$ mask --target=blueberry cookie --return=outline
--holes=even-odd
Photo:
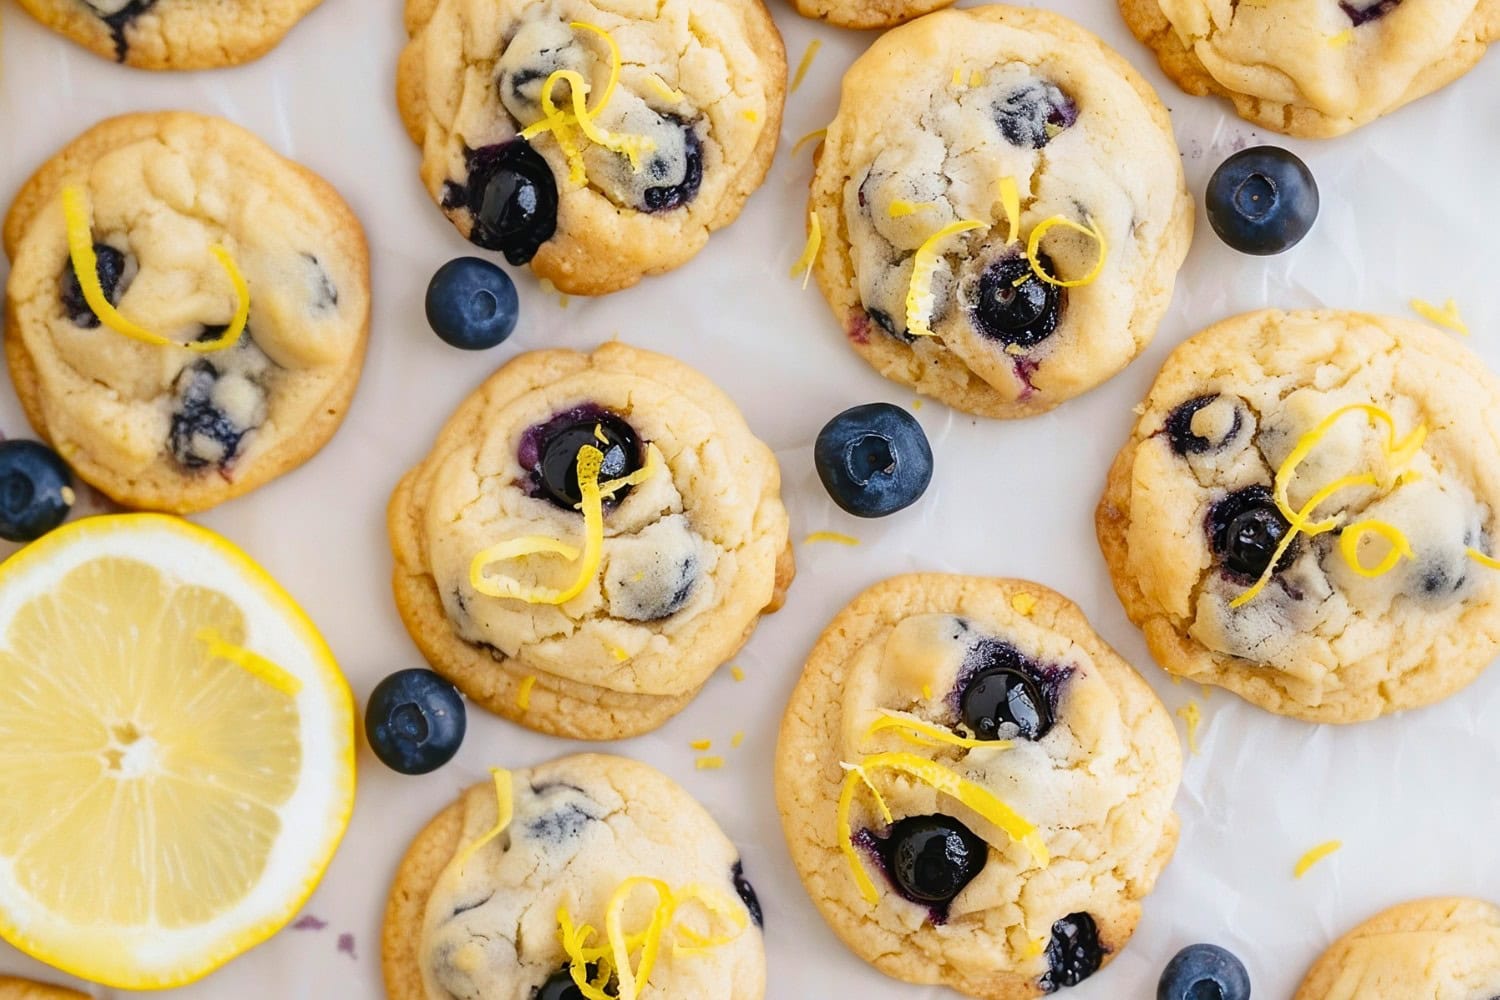
[[[761,1000],[766,986],[761,907],[735,849],[713,820],[682,788],[652,767],[619,757],[580,754],[512,773],[497,770],[493,781],[469,789],[419,833],[400,866],[386,906],[383,940],[383,968],[388,1000],[568,1000],[585,996],[576,984],[586,981],[598,995],[666,1000]]]
[[[1299,137],[1327,137],[1346,133],[1456,80],[1479,62],[1490,42],[1500,38],[1500,0],[1259,0],[1253,4],[1229,0],[1118,0],[1132,32],[1154,50],[1164,71],[1189,94],[1228,97],[1242,117],[1263,127]]]
[[[1139,75],[1090,33],[1052,12],[991,6],[935,13],[884,35],[845,76],[842,103],[822,146],[811,192],[815,274],[850,342],[880,373],[969,412],[998,418],[1037,414],[1095,386],[1125,366],[1153,336],[1190,241],[1193,215],[1167,113]]]
[[[150,70],[188,70],[236,65],[255,60],[268,52],[322,0],[18,0],[21,6],[48,27],[107,59]]]
[[[794,0],[796,8],[803,16],[820,20],[845,28],[866,29],[888,28],[952,4],[955,0]]]
[[[87,994],[68,989],[13,977],[0,975],[0,1000],[88,1000]]]
[[[368,251],[360,224],[330,185],[228,121],[183,113],[150,113],[113,118],[90,129],[45,164],[20,190],[4,222],[4,247],[12,262],[6,297],[5,349],[12,378],[28,419],[85,480],[124,505],[178,512],[200,511],[250,490],[306,461],[332,436],[355,390],[366,346],[370,307]]]
[[[732,223],[769,168],[778,140],[785,90],[786,63],[782,39],[761,0],[661,0],[651,5],[614,0],[406,0],[408,45],[399,62],[398,102],[409,133],[422,148],[421,176],[431,194],[464,237],[553,282],[562,292],[591,295],[615,291],[685,263],[701,249],[711,232]]]
[[[1398,905],[1361,924],[1339,940],[1316,962],[1293,1000],[1492,1000],[1500,994],[1500,908],[1478,900],[1450,898],[1417,901]]]
[[[1145,634],[1156,660],[1172,674],[1225,687],[1269,711],[1317,722],[1353,722],[1437,701],[1471,682],[1500,651],[1500,577],[1494,559],[1495,510],[1500,500],[1500,383],[1456,339],[1415,323],[1350,313],[1265,311],[1226,320],[1185,343],[1170,356],[1151,390],[1134,431],[1113,465],[1096,517],[1099,540],[1126,612]]]
[[[914,983],[944,984],[981,1000],[1023,1000],[1072,986],[1092,976],[1127,944],[1146,898],[1175,848],[1179,825],[1171,806],[1181,773],[1181,753],[1169,715],[1139,675],[1097,636],[1077,607],[1053,591],[1027,582],[929,574],[893,578],[863,593],[834,619],[812,652],[786,712],[776,756],[776,792],[787,841],[805,887],[825,918],[850,948],[886,974]]]
[[[682,709],[712,673],[743,645],[763,613],[779,609],[793,573],[787,514],[780,499],[780,471],[770,450],[754,437],[731,401],[700,374],[672,359],[611,342],[588,355],[564,350],[522,354],[490,378],[449,420],[428,457],[402,480],[388,508],[397,603],[408,629],[432,666],[485,708],[540,731],[583,739],[616,739],[652,730]]]

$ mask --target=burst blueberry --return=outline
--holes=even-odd
[[[1208,527],[1212,549],[1229,572],[1247,578],[1258,578],[1265,572],[1282,540],[1290,529],[1289,523],[1278,508],[1270,491],[1264,486],[1256,485],[1231,493],[1214,504],[1209,514]],[[1276,564],[1276,572],[1288,569],[1297,556],[1298,546],[1294,541]]]
[[[107,301],[112,305],[117,304],[122,290],[120,286],[125,272],[127,260],[125,254],[108,244],[96,243],[93,247],[96,259],[96,273]],[[71,321],[77,326],[88,329],[98,328],[101,323],[86,301],[75,269],[70,262],[65,268],[62,277],[61,299],[66,313]]]
[[[442,204],[445,209],[467,208],[472,218],[469,240],[476,245],[501,252],[512,265],[528,264],[542,246],[555,235],[557,226],[558,196],[556,181],[546,160],[522,139],[467,152],[468,175],[465,184],[448,183]]]
[[[1078,120],[1077,104],[1053,83],[1032,80],[1011,90],[994,108],[995,123],[1004,137],[1012,145],[1023,148],[1041,149]]]
[[[746,907],[753,922],[757,927],[763,926],[763,917],[762,908],[756,892],[753,886],[745,875],[742,861],[736,861],[731,872],[733,883],[737,894]]]
[[[1182,949],[1166,966],[1159,981],[1156,1000],[1251,1000],[1251,983],[1245,967],[1237,957],[1222,947],[1210,944],[1195,944]]]
[[[436,272],[428,286],[425,302],[426,316],[431,327],[445,343],[464,350],[483,350],[498,346],[513,333],[518,319],[519,303],[516,289],[510,277],[496,265],[478,258],[464,257],[447,262]]]
[[[175,460],[184,468],[197,470],[211,465],[226,469],[238,454],[248,429],[238,426],[214,401],[215,389],[222,375],[213,364],[201,359],[180,372],[174,384],[176,403],[169,427],[168,447]],[[204,331],[199,339],[211,339],[218,335],[213,329]]]
[[[0,443],[0,537],[13,542],[29,542],[54,529],[66,519],[74,501],[71,472],[65,462],[51,449],[38,442],[29,440],[11,440]]]
[[[1319,211],[1319,191],[1313,175],[1304,162],[1290,151],[1278,147],[1264,146],[1240,150],[1221,164],[1210,179],[1205,200],[1210,224],[1222,240],[1232,248],[1248,254],[1265,256],[1283,253],[1298,244],[1312,228]]]
[[[423,669],[407,669],[390,675],[378,684],[370,696],[365,712],[365,730],[371,748],[379,759],[393,770],[403,774],[416,775],[429,773],[451,760],[461,746],[466,730],[466,711],[461,697],[454,686],[432,671]]]
[[[933,474],[933,454],[922,427],[906,410],[888,403],[874,403],[854,407],[836,416],[820,431],[815,444],[814,460],[820,478],[833,501],[850,514],[870,518],[887,516],[914,504],[925,493]]]
[[[1036,278],[1028,259],[1022,255],[998,259],[986,268],[979,279],[972,317],[976,330],[984,336],[1006,345],[1027,348],[1032,347],[1050,337],[1058,328],[1065,299],[1064,289]],[[1038,253],[1039,264],[1050,274],[1056,274],[1052,262],[1044,253]]]
[[[584,1000],[584,995],[573,979],[570,968],[566,966],[552,974],[533,994],[533,1000]]]
[[[898,891],[910,901],[947,906],[980,872],[987,861],[987,844],[959,820],[943,815],[905,817],[895,823],[881,844],[881,858]]]
[[[1106,951],[1099,939],[1097,924],[1088,913],[1072,913],[1053,924],[1045,953],[1048,969],[1038,982],[1044,992],[1051,993],[1062,987],[1076,986],[1094,974],[1102,965]]]
[[[664,118],[682,130],[684,143],[683,179],[674,184],[649,187],[643,193],[643,210],[648,213],[659,214],[684,206],[694,199],[701,187],[704,172],[702,142],[692,124],[678,117],[669,115]],[[674,164],[663,158],[652,158],[644,167],[653,177],[667,177]]]

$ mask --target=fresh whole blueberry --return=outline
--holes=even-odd
[[[1181,950],[1166,966],[1159,981],[1156,1000],[1248,1000],[1251,996],[1251,983],[1245,967],[1237,957],[1222,947],[1210,944],[1193,944]]]
[[[547,161],[524,140],[516,139],[503,144],[470,151],[468,155],[468,179],[465,185],[450,184],[444,195],[444,208],[466,207],[473,218],[469,239],[478,246],[501,252],[512,265],[520,266],[529,263],[543,244],[555,235],[557,225],[558,195],[556,180]]]
[[[452,346],[467,350],[482,350],[494,347],[505,341],[515,331],[520,303],[513,281],[503,270],[488,261],[473,257],[461,257],[446,263],[434,274],[427,291],[425,305],[428,322],[442,340]]]
[[[1290,526],[1276,504],[1271,492],[1264,486],[1256,485],[1231,493],[1214,504],[1210,511],[1208,526],[1212,548],[1227,570],[1240,576],[1255,579],[1263,574]],[[1282,556],[1276,567],[1276,572],[1287,570],[1295,559],[1298,547],[1294,542]]]
[[[126,267],[126,255],[108,244],[96,243],[93,248],[96,258],[96,272],[106,299],[112,305],[117,304],[121,291],[120,286]],[[65,268],[62,277],[61,300],[69,319],[77,326],[88,329],[100,327],[100,321],[86,301],[76,272],[70,261]]]
[[[1049,970],[1041,977],[1039,984],[1044,992],[1051,993],[1060,988],[1075,986],[1092,976],[1102,966],[1105,950],[1099,940],[1097,924],[1088,913],[1074,913],[1054,923],[1045,953]]]
[[[1035,278],[1029,259],[1022,256],[999,259],[988,266],[980,276],[972,317],[976,330],[984,336],[1007,345],[1030,348],[1050,337],[1058,327],[1065,298],[1064,289]],[[1049,274],[1055,273],[1051,260],[1044,254],[1038,254],[1039,261]]]
[[[573,980],[570,968],[565,966],[552,974],[533,994],[533,1000],[584,1000],[584,995]]]
[[[1050,731],[1054,723],[1052,710],[1043,688],[1019,662],[1013,666],[1003,666],[981,671],[972,677],[961,697],[961,714],[965,725],[981,740],[1002,740],[1017,735],[1026,740],[1039,740]]]
[[[1243,253],[1263,256],[1283,253],[1298,244],[1312,228],[1319,212],[1319,193],[1315,179],[1305,163],[1294,154],[1280,147],[1264,146],[1241,150],[1224,161],[1213,174],[1207,187],[1206,206],[1212,228],[1227,245]]]
[[[39,442],[28,440],[11,440],[0,443],[0,537],[13,542],[30,542],[55,528],[65,520],[75,499],[69,467],[54,451]]]
[[[376,686],[366,706],[365,731],[371,748],[382,762],[399,773],[411,775],[427,774],[448,762],[458,751],[466,732],[466,712],[462,699],[454,686],[430,670],[415,668],[400,671],[387,677]]]
[[[881,846],[882,860],[898,890],[905,898],[915,902],[935,904],[948,904],[981,872],[987,860],[988,844],[958,820],[942,815],[905,817],[893,825]]]
[[[818,434],[814,454],[816,469],[831,498],[845,511],[856,516],[871,518],[888,516],[915,503],[927,489],[933,473],[932,451],[920,424],[905,410],[889,403],[874,403],[854,407],[836,416]]]
[[[597,447],[604,455],[599,477],[600,482],[627,476],[641,468],[645,450],[633,427],[620,417],[602,410],[594,413],[584,413],[544,428],[537,449],[537,459],[530,472],[537,494],[564,510],[573,511],[582,500],[578,477],[578,456],[585,446]],[[617,502],[629,494],[627,488],[616,492],[612,499]]]

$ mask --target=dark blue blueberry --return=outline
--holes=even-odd
[[[746,907],[752,920],[757,927],[763,927],[763,915],[762,908],[755,890],[744,874],[742,861],[736,861],[732,869],[732,880],[738,896]]]
[[[902,896],[914,902],[946,906],[981,872],[987,860],[988,845],[957,819],[942,815],[905,817],[893,824],[880,846],[880,856],[888,874]]]
[[[1018,737],[1034,741],[1043,738],[1054,725],[1054,714],[1045,690],[1018,652],[1002,642],[991,644],[1012,652],[1014,662],[1001,663],[973,674],[961,696],[961,714],[964,723],[977,739],[1000,740]]]
[[[873,403],[854,407],[836,416],[820,432],[816,440],[814,458],[819,477],[834,502],[851,515],[870,518],[888,516],[915,503],[927,489],[933,473],[933,453],[920,424],[905,410],[889,403]]]
[[[1340,0],[1339,6],[1350,19],[1354,27],[1359,27],[1369,22],[1383,17],[1397,8],[1403,0],[1377,0],[1373,3],[1358,5],[1347,0]]]
[[[664,118],[683,130],[685,163],[683,179],[676,184],[668,186],[654,186],[646,189],[643,194],[643,211],[653,214],[667,212],[687,204],[695,198],[701,186],[704,168],[703,164],[702,143],[692,123],[673,115],[665,115]],[[664,178],[672,175],[675,164],[663,158],[653,158],[643,168],[654,177]]]
[[[693,594],[699,579],[700,564],[697,556],[691,553],[673,566],[659,566],[658,573],[671,575],[672,585],[670,590],[658,585],[658,580],[652,579],[639,582],[628,579],[621,581],[612,606],[616,616],[625,620],[642,622],[659,621],[670,617],[682,609]]]
[[[1099,941],[1097,925],[1088,913],[1074,913],[1054,923],[1045,953],[1049,969],[1038,982],[1043,992],[1050,993],[1060,988],[1075,986],[1091,976],[1101,967],[1106,950]]]
[[[327,311],[337,306],[339,301],[338,290],[332,279],[315,255],[305,253],[301,255],[313,270],[313,289],[312,308],[316,311]]]
[[[125,35],[126,30],[132,22],[152,8],[158,0],[132,0],[115,13],[107,13],[100,11],[93,4],[89,5],[110,30],[115,46],[117,61],[124,62],[128,49],[128,42]]]
[[[415,668],[396,672],[379,683],[370,696],[365,713],[365,730],[371,748],[380,760],[397,773],[412,775],[427,774],[448,762],[458,751],[466,732],[466,712],[462,699],[454,686],[431,670]]]
[[[1166,428],[1173,451],[1178,455],[1201,454],[1215,450],[1236,437],[1242,428],[1242,415],[1237,408],[1231,429],[1223,441],[1212,441],[1195,434],[1192,429],[1193,418],[1198,412],[1218,399],[1218,394],[1208,394],[1191,399],[1175,408],[1169,415],[1166,422]]]
[[[1004,138],[1013,145],[1021,148],[1042,149],[1060,133],[1076,123],[1079,114],[1075,102],[1054,84],[1033,80],[1010,91],[994,109],[995,121]]]
[[[106,298],[113,305],[117,304],[121,292],[120,285],[126,266],[126,255],[108,244],[96,243],[93,248],[96,258],[96,272]],[[69,319],[77,326],[88,329],[98,328],[101,322],[86,302],[76,271],[70,261],[62,275],[61,299]]]
[[[513,332],[518,321],[519,301],[513,281],[503,270],[488,261],[473,257],[461,257],[448,262],[438,269],[429,284],[425,301],[426,316],[431,327],[446,344],[465,350],[482,350],[494,347],[505,341]]]
[[[1257,485],[1231,493],[1215,503],[1209,512],[1208,527],[1212,549],[1229,572],[1245,578],[1258,579],[1265,571],[1290,526],[1277,506],[1269,488]],[[1277,573],[1286,570],[1295,559],[1299,545],[1294,542],[1283,555],[1276,568]]]
[[[233,461],[248,430],[237,425],[213,402],[213,390],[220,376],[218,369],[208,360],[200,360],[180,372],[174,384],[176,407],[171,419],[168,445],[175,460],[186,469],[198,469],[213,465],[223,469]],[[211,339],[223,332],[207,329],[199,339]]]
[[[572,978],[570,967],[566,966],[554,973],[539,987],[533,993],[533,1000],[584,1000],[584,995]],[[593,975],[593,966],[588,971]]]
[[[1237,957],[1225,949],[1211,944],[1194,944],[1183,949],[1167,964],[1160,979],[1156,995],[1158,1000],[1248,1000],[1251,996],[1251,983],[1245,967]]]
[[[1319,193],[1315,179],[1303,161],[1289,151],[1277,147],[1263,146],[1240,150],[1221,164],[1209,180],[1206,197],[1207,214],[1214,230],[1227,245],[1243,253],[1262,256],[1282,253],[1298,244],[1312,228],[1319,212]]]
[[[30,542],[55,528],[66,519],[74,500],[71,472],[65,462],[52,450],[39,442],[28,440],[11,440],[0,443],[0,537],[13,542]]]
[[[604,456],[599,478],[600,483],[629,475],[642,467],[644,448],[633,427],[620,417],[598,407],[584,406],[557,416],[545,423],[529,429],[523,436],[519,456],[520,464],[530,472],[533,496],[545,498],[564,510],[573,511],[582,500],[578,480],[578,455],[586,445],[602,450]],[[629,491],[627,487],[614,494],[614,502],[622,501]]]
[[[1023,256],[1002,258],[990,264],[979,278],[977,298],[972,311],[972,320],[977,331],[986,337],[1007,345],[1030,348],[1050,337],[1058,328],[1065,299],[1065,290],[1035,277],[1029,260]],[[1039,252],[1039,261],[1049,274],[1055,274],[1051,259]]]
[[[512,265],[528,264],[543,244],[555,235],[557,224],[558,194],[555,177],[545,159],[524,140],[519,139],[467,152],[467,181],[463,184],[449,182],[444,193],[444,209],[466,208],[473,219],[468,239],[480,247],[501,252]]]

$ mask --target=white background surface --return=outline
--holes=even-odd
[[[299,599],[333,645],[360,703],[387,672],[422,663],[392,608],[383,510],[391,487],[423,455],[448,412],[496,366],[527,348],[588,347],[613,336],[675,355],[719,381],[781,457],[795,539],[820,529],[853,533],[862,546],[799,545],[799,574],[785,611],[765,620],[738,661],[749,677],[737,685],[724,670],[689,709],[655,734],[609,748],[661,766],[705,802],[739,846],[766,908],[771,1000],[836,997],[925,1000],[954,994],[890,981],[852,957],[823,925],[793,874],[771,795],[771,755],[782,704],[820,627],[861,588],[900,571],[931,570],[1031,577],[1078,600],[1103,636],[1140,668],[1172,709],[1198,698],[1205,720],[1178,799],[1184,836],[1132,943],[1107,971],[1064,995],[1080,1000],[1152,997],[1162,964],[1186,943],[1209,939],[1234,949],[1249,965],[1257,998],[1288,998],[1307,965],[1335,935],[1383,906],[1420,895],[1466,893],[1500,900],[1499,799],[1499,670],[1441,706],[1351,728],[1314,727],[1249,708],[1226,692],[1170,685],[1117,605],[1093,536],[1092,514],[1106,469],[1163,357],[1191,332],[1234,312],[1270,305],[1352,307],[1403,314],[1409,297],[1457,298],[1474,331],[1473,346],[1493,364],[1500,360],[1495,160],[1500,154],[1500,56],[1450,88],[1341,140],[1286,143],[1308,160],[1323,190],[1323,214],[1309,240],[1290,254],[1267,261],[1240,256],[1220,245],[1203,218],[1172,309],[1147,354],[1107,385],[1045,417],[1009,423],[972,419],[929,400],[917,414],[935,445],[937,476],[921,504],[884,522],[859,522],[832,507],[812,471],[811,445],[818,428],[842,407],[878,399],[910,405],[913,394],[878,377],[848,349],[821,296],[786,278],[802,246],[810,151],[791,157],[791,142],[832,118],[842,71],[873,37],[801,21],[782,0],[772,0],[793,67],[813,37],[825,44],[802,89],[789,98],[782,153],[742,218],[685,268],[604,300],[560,303],[519,272],[524,317],[509,343],[483,355],[446,348],[425,326],[421,301],[429,275],[445,260],[472,251],[430,202],[392,101],[395,59],[404,40],[399,0],[328,0],[269,57],[247,68],[165,76],[109,65],[43,30],[7,0],[0,0],[5,26],[0,94],[0,195],[7,199],[40,161],[100,117],[135,110],[182,108],[228,116],[334,182],[364,221],[373,251],[375,319],[365,376],[343,430],[309,466],[198,519],[242,545]],[[428,778],[400,778],[361,749],[359,802],[347,839],[306,912],[328,923],[323,931],[287,931],[176,998],[380,998],[379,926],[390,874],[411,836],[463,786],[483,778],[489,765],[522,766],[580,748],[475,712],[457,761]],[[1258,134],[1213,100],[1188,98],[1163,79],[1149,53],[1129,37],[1111,0],[1056,0],[1050,5],[1098,32],[1150,78],[1172,111],[1194,197],[1229,150]],[[1299,882],[1291,869],[1305,849],[1334,837],[1346,847]],[[695,772],[688,742],[705,737],[724,749],[724,771]],[[59,977],[0,944],[0,971]],[[0,430],[25,433],[8,382],[0,388]],[[355,958],[336,949],[342,933],[353,934]],[[743,728],[744,746],[728,750],[728,736]]]

